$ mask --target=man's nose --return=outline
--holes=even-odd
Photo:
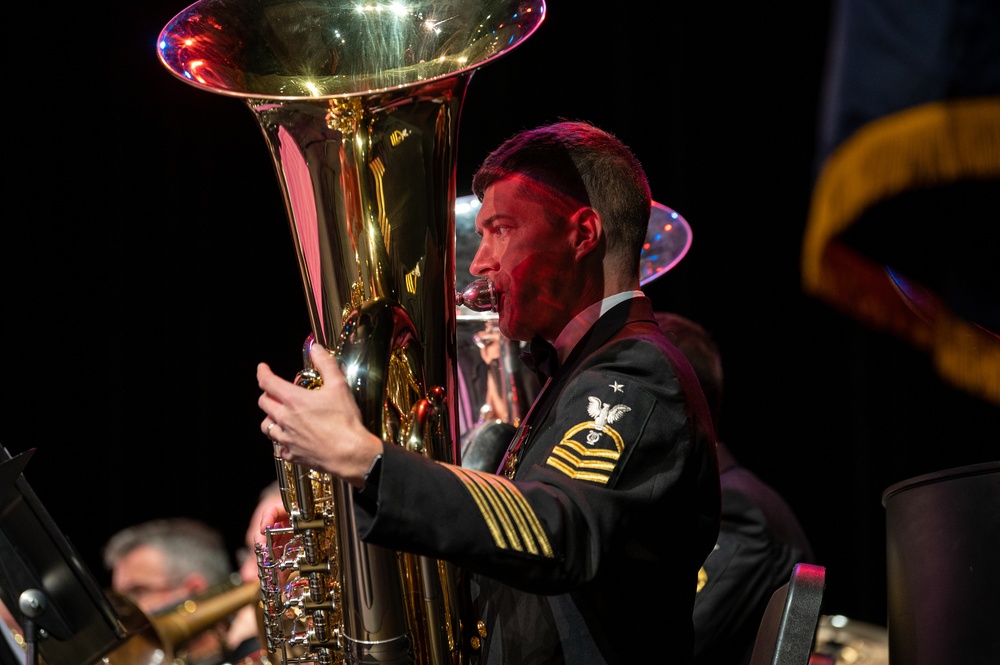
[[[479,245],[470,265],[470,273],[474,276],[479,276],[484,275],[493,268],[495,267],[486,241],[484,240]]]

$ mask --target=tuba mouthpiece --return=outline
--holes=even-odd
[[[471,283],[460,293],[456,293],[457,306],[464,306],[472,311],[481,312],[491,311],[492,312],[497,312],[497,306],[496,295],[492,281],[487,278],[479,278]]]

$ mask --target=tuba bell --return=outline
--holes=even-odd
[[[311,389],[321,382],[308,363],[308,347],[318,343],[335,354],[348,377],[369,430],[385,440],[444,462],[459,463],[457,411],[448,402],[456,387],[455,180],[458,125],[467,85],[474,71],[517,46],[540,26],[545,14],[545,0],[443,0],[405,4],[354,3],[338,0],[200,0],[177,15],[160,32],[157,56],[172,74],[198,89],[243,99],[258,122],[276,170],[300,270],[311,326],[297,383]],[[285,532],[272,531],[257,552],[267,647],[285,662],[348,663],[459,663],[467,661],[476,643],[473,627],[462,619],[468,602],[463,573],[445,562],[389,551],[361,542],[355,530],[351,489],[327,474],[275,457],[276,471],[292,526]]]

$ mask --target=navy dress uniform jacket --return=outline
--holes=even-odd
[[[787,582],[796,563],[816,563],[812,547],[793,509],[776,490],[739,462],[721,441],[717,447],[719,463],[722,505],[719,539],[703,566],[705,585],[697,592],[694,608],[695,636],[695,664],[700,665],[745,665],[750,662],[758,630],[768,602],[774,591]]]
[[[354,508],[361,538],[373,544],[448,560],[472,573],[478,611],[487,631],[481,654],[481,663],[691,663],[693,647],[692,610],[700,566],[713,547],[719,528],[719,475],[711,417],[693,369],[657,326],[649,299],[640,296],[614,306],[584,335],[522,422],[512,447],[521,441],[515,479],[440,463],[385,444],[376,502],[359,501]]]

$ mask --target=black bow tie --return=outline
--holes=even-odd
[[[540,381],[544,384],[545,380],[553,376],[557,370],[559,365],[558,355],[554,347],[536,334],[529,343],[529,349],[520,353],[520,358],[524,365],[538,376]]]

